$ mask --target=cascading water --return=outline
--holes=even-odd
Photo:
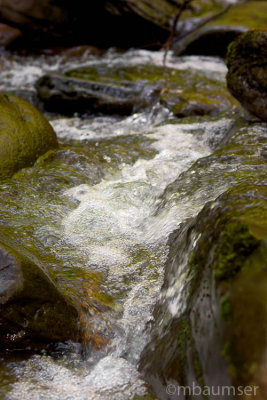
[[[179,193],[172,193],[178,200],[172,203],[172,197],[164,200],[166,188],[192,166],[196,160],[211,153],[212,147],[226,135],[234,122],[227,117],[216,120],[172,124],[172,114],[157,103],[151,110],[124,118],[115,117],[93,116],[66,118],[50,115],[52,124],[61,143],[60,150],[37,163],[35,167],[24,170],[15,177],[1,186],[1,224],[8,231],[21,236],[21,242],[29,251],[33,251],[47,264],[49,272],[62,291],[70,292],[72,296],[91,307],[90,286],[90,276],[94,279],[96,290],[92,297],[105,305],[104,309],[87,315],[84,322],[88,337],[93,336],[99,346],[91,346],[81,357],[80,346],[70,343],[59,345],[52,355],[43,354],[23,356],[9,355],[3,358],[0,372],[3,385],[2,393],[8,399],[45,399],[50,400],[73,399],[120,399],[145,398],[148,388],[137,371],[140,355],[148,341],[153,325],[153,311],[156,303],[159,299],[164,277],[164,269],[168,253],[168,237],[186,219],[196,215],[207,199],[206,192],[195,197],[183,196],[179,199]],[[1,90],[25,91],[28,97],[34,95],[33,82],[46,71],[72,68],[78,65],[69,62],[64,64],[59,56],[46,59],[42,57],[24,59],[19,57],[7,59],[2,55]],[[225,67],[221,60],[202,57],[186,57],[177,59],[170,56],[167,65],[180,70],[200,70],[208,76],[224,81]],[[152,53],[145,51],[131,51],[122,56],[110,50],[101,62],[110,65],[132,65],[143,63],[161,65],[162,53]],[[181,276],[175,286],[180,285],[176,298],[170,300],[169,309],[181,309],[186,299],[178,296],[183,290],[183,280]],[[98,58],[87,61],[86,65],[94,65],[100,62]],[[221,192],[210,192],[209,200]]]

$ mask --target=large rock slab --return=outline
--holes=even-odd
[[[87,112],[103,112],[111,114],[128,114],[150,108],[159,101],[177,116],[182,117],[194,115],[210,115],[215,116],[221,113],[233,111],[238,109],[238,103],[228,92],[223,82],[208,78],[197,71],[179,70],[170,67],[163,71],[163,67],[155,65],[143,64],[132,66],[117,65],[112,67],[101,64],[93,67],[84,67],[69,71],[64,74],[49,74],[39,79],[36,85],[39,96],[48,110],[57,111],[62,113]]]
[[[253,398],[260,399],[266,398],[267,311],[266,307],[267,269],[267,253],[266,249],[267,227],[265,215],[267,211],[266,192],[266,155],[264,149],[267,134],[266,125],[262,123],[247,124],[239,120],[226,144],[208,157],[201,159],[167,189],[164,196],[166,200],[165,207],[172,207],[179,203],[179,198],[193,197],[197,203],[199,197],[209,200],[198,216],[184,223],[170,238],[170,252],[162,298],[155,312],[155,324],[152,335],[152,340],[143,353],[140,369],[145,372],[159,397],[167,400],[166,388],[169,383],[174,387],[173,398],[179,399],[177,387],[192,387],[197,386],[208,393],[211,388],[226,386],[234,388],[237,394],[237,387],[252,386]]]
[[[207,55],[215,55],[225,57],[226,55],[228,45],[241,34],[245,33],[250,29],[255,29],[266,28],[267,24],[267,1],[249,1],[244,3],[238,4],[228,9],[228,11],[222,14],[191,34],[174,44],[176,55],[186,54]]]
[[[106,47],[115,45],[126,47],[139,45],[160,47],[167,39],[173,19],[177,12],[179,3],[171,0],[158,0],[151,2],[144,0],[114,0],[94,1],[86,4],[86,13],[82,0],[70,2],[47,0],[27,0],[11,2],[7,0],[0,0],[0,19],[5,22],[21,29],[24,34],[24,43],[27,47],[31,44],[41,42],[52,45],[59,42],[67,44],[93,44]],[[182,16],[184,22],[177,27],[179,32],[188,32],[206,20],[222,11],[228,4],[228,0],[201,0],[193,3]]]
[[[1,166],[0,175],[0,180],[10,177],[21,168],[32,166],[39,156],[45,153],[49,150],[58,147],[56,135],[53,129],[49,123],[41,114],[38,110],[25,100],[16,96],[9,94],[0,94],[0,162]]]
[[[229,46],[227,58],[227,64],[228,68],[227,81],[228,87],[233,96],[237,98],[243,106],[262,120],[267,121],[267,31],[259,31],[255,30],[242,35]]]
[[[48,276],[44,265],[37,261],[21,247],[13,243],[1,234],[0,241],[0,342],[0,350],[24,348],[57,341],[71,340],[76,341],[80,340],[80,329],[78,312],[72,304],[66,301],[63,295],[59,292],[54,283]]]

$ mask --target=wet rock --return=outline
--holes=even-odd
[[[38,262],[24,250],[10,241],[1,234],[0,256],[0,337],[1,335],[0,346],[1,350],[25,348],[29,346],[35,346],[42,343],[70,340],[76,341],[80,339],[78,312],[63,296],[57,289],[55,285],[48,276],[45,267]],[[8,243],[8,245],[2,243]]]
[[[245,108],[262,120],[267,121],[267,31],[251,31],[241,36],[230,45],[227,57],[227,64],[228,68],[227,81],[228,87],[230,91],[240,102]]]
[[[168,383],[181,386],[215,387],[220,386],[247,386],[258,387],[255,398],[260,399],[266,397],[266,377],[264,373],[266,366],[266,350],[267,314],[266,310],[267,260],[266,242],[267,228],[265,216],[267,211],[265,178],[266,174],[266,160],[259,153],[266,140],[266,124],[253,124],[249,126],[239,121],[226,144],[208,157],[198,160],[194,166],[167,189],[164,197],[170,200],[165,205],[171,207],[179,202],[180,197],[188,196],[210,200],[196,218],[190,220],[174,233],[170,240],[170,249],[168,267],[161,301],[155,312],[156,323],[152,334],[153,339],[144,351],[140,367],[146,374],[160,398],[167,399],[166,388]]]
[[[134,84],[126,85],[128,84],[115,85],[111,83],[105,83],[95,80],[86,80],[69,77],[57,74],[51,74],[43,77],[38,81],[36,85],[40,99],[44,102],[47,109],[51,111],[58,111],[66,114],[70,114],[76,112],[102,112],[110,114],[114,113],[123,115],[131,114],[134,110],[146,106],[146,101],[141,99],[141,93],[143,88]]]
[[[246,32],[250,29],[255,29],[266,28],[267,22],[267,3],[264,1],[249,1],[249,2],[238,4],[230,8],[229,10],[194,32],[183,39],[174,44],[176,55],[186,54],[207,55],[215,55],[225,57],[226,55],[228,45],[241,34]]]
[[[214,82],[213,89],[212,86],[208,87],[198,88],[198,91],[189,89],[182,91],[163,91],[160,98],[161,104],[168,108],[174,115],[178,117],[201,116],[207,115],[214,117],[224,113],[229,115],[241,112],[238,104],[231,95],[229,96],[226,89],[221,85]]]
[[[2,47],[6,48],[14,42],[17,38],[21,36],[21,34],[20,30],[12,27],[5,24],[1,24],[0,22],[0,47]]]
[[[33,165],[39,156],[51,149],[58,147],[56,135],[53,129],[46,119],[29,103],[25,100],[10,94],[0,94],[0,160],[1,166],[0,175],[0,179],[4,179],[11,176],[20,169],[26,167]]]
[[[197,72],[180,70],[169,68],[163,74],[163,68],[159,66],[146,64],[142,64],[134,66],[125,66],[119,65],[112,67],[101,65],[94,67],[86,67],[77,69],[61,74],[50,74],[41,78],[36,85],[40,99],[44,102],[47,109],[64,113],[83,112],[89,113],[98,111],[107,113],[122,114],[128,114],[153,106],[158,100],[176,115],[180,117],[191,115],[217,115],[222,112],[235,110],[239,107],[238,103],[229,93],[223,83],[206,77]]]

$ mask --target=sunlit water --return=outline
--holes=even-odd
[[[168,253],[167,242],[170,234],[181,222],[197,213],[203,205],[202,197],[193,200],[187,199],[158,211],[161,198],[167,186],[175,180],[197,160],[211,152],[210,144],[217,137],[221,139],[231,126],[232,121],[224,119],[213,122],[199,122],[188,124],[173,124],[165,121],[172,119],[172,115],[158,104],[149,112],[136,114],[126,118],[104,117],[81,119],[77,116],[72,118],[54,118],[51,122],[61,142],[79,148],[88,143],[96,149],[106,144],[104,157],[105,169],[97,164],[92,166],[87,159],[78,157],[69,150],[61,150],[60,157],[69,159],[73,156],[73,176],[56,191],[48,185],[45,192],[39,181],[39,194],[30,187],[31,171],[24,177],[25,192],[13,204],[17,232],[21,232],[32,208],[39,209],[31,215],[30,237],[21,240],[30,248],[37,243],[42,250],[65,262],[65,272],[69,266],[79,262],[79,268],[85,271],[102,274],[104,280],[103,291],[116,300],[110,310],[95,316],[93,330],[104,334],[108,331],[109,343],[100,351],[88,351],[85,357],[80,357],[80,347],[72,344],[62,345],[56,356],[36,355],[21,361],[17,360],[4,365],[13,378],[6,399],[43,399],[48,400],[77,399],[106,399],[123,400],[132,399],[135,395],[144,396],[147,390],[137,371],[139,357],[149,337],[148,323],[153,321],[153,310],[156,302],[159,298],[164,276],[164,267]],[[48,58],[2,58],[0,62],[3,66],[0,76],[0,90],[34,92],[33,84],[44,72],[72,68],[76,66],[75,62],[63,62],[59,55]],[[167,64],[173,68],[200,71],[223,82],[226,70],[224,64],[218,59],[203,57],[185,57],[178,59],[170,55]],[[102,58],[101,63],[120,65],[146,63],[162,65],[162,53],[151,53],[147,51],[131,51],[124,55],[110,51]],[[115,139],[120,143],[126,140],[126,148],[133,160],[132,143],[138,134],[152,153],[145,157],[141,151],[133,163],[123,156],[114,163],[111,150]],[[7,223],[10,209],[3,207],[2,223]],[[39,222],[43,201],[47,202],[44,209],[43,225]],[[99,58],[91,58],[84,63],[91,65],[100,62]],[[27,205],[21,211],[19,201]],[[55,271],[64,278],[64,271]],[[178,298],[181,308],[183,299]],[[62,173],[61,177],[71,172]]]

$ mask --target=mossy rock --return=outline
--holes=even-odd
[[[267,30],[253,30],[241,36],[233,42],[229,47],[226,61],[228,66],[227,83],[229,89],[233,96],[237,98],[243,106],[262,120],[267,121]]]
[[[215,279],[215,288],[210,287],[211,292],[216,291],[217,304],[216,309],[220,310],[222,322],[221,329],[224,346],[221,351],[228,364],[228,372],[234,385],[245,385],[259,386],[264,398],[267,394],[261,377],[266,362],[263,356],[266,351],[267,343],[267,295],[267,248],[266,243],[267,235],[266,212],[267,214],[266,188],[264,184],[252,185],[238,185],[222,195],[214,202],[206,206],[197,221],[200,237],[191,259],[191,268],[201,270],[211,269],[211,273]],[[204,318],[205,311],[201,304],[200,300],[196,300],[191,312],[198,310],[200,317]],[[199,293],[197,299],[203,294]]]
[[[79,68],[68,71],[64,75],[56,74],[50,74],[43,77],[36,83],[39,96],[44,102],[47,109],[65,113],[84,112],[88,113],[101,111],[106,113],[125,114],[143,110],[152,106],[159,101],[176,115],[180,117],[191,115],[216,115],[222,112],[237,109],[239,105],[226,89],[225,84],[195,71],[188,71],[169,68],[163,73],[163,67],[145,64],[141,64],[134,66],[115,66],[111,67],[103,65]]]
[[[0,163],[1,167],[0,172],[0,180],[10,177],[20,169],[27,167],[32,166],[39,156],[58,146],[56,135],[53,129],[46,119],[40,114],[38,110],[25,100],[14,95],[10,94],[0,94]]]
[[[176,55],[186,54],[207,55],[215,55],[225,57],[227,52],[228,45],[240,35],[252,29],[264,29],[267,25],[267,3],[264,1],[249,1],[244,3],[238,4],[230,8],[224,13],[194,32],[174,45]]]
[[[170,238],[170,249],[162,300],[155,312],[156,326],[152,335],[152,340],[143,353],[140,368],[146,375],[157,393],[162,382],[164,387],[167,383],[192,386],[192,380],[198,382],[199,386],[247,386],[258,387],[256,399],[266,398],[266,381],[267,317],[267,268],[267,222],[266,159],[263,152],[263,147],[266,142],[266,125],[262,123],[249,123],[238,121],[220,148],[212,154],[199,160],[175,182],[170,185],[163,196],[168,198],[163,210],[178,205],[181,198],[201,199],[202,205],[206,198],[207,203],[198,215],[184,223]],[[164,297],[165,289],[169,295]],[[177,314],[173,311],[177,305]]]
[[[232,115],[235,113],[240,113],[241,108],[237,101],[233,98],[224,86],[218,82],[212,84],[211,81],[209,86],[198,88],[198,91],[189,89],[179,92],[179,90],[167,91],[163,91],[160,97],[161,104],[168,108],[177,117],[203,116],[206,115],[214,117],[218,117],[218,115]]]
[[[0,256],[0,317],[1,335],[0,346],[1,350],[28,348],[32,346],[39,346],[52,342],[69,340],[80,341],[80,331],[78,311],[71,303],[67,302],[63,295],[59,292],[54,283],[49,277],[44,266],[20,246],[13,243],[3,235],[1,233]]]

